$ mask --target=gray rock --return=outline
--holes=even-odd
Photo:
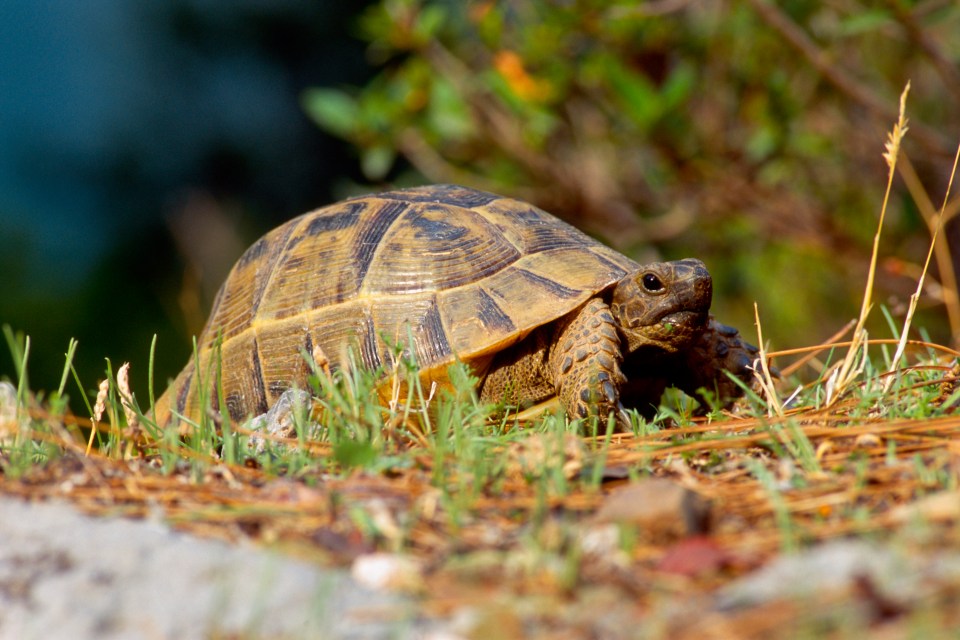
[[[184,535],[156,522],[87,517],[63,503],[30,503],[0,497],[0,640],[58,639],[201,638],[230,636],[284,638],[406,638],[421,634],[423,625],[413,620],[414,602],[395,595],[372,591],[357,584],[345,571],[325,569],[247,545],[233,545]]]
[[[836,540],[819,545],[797,554],[781,556],[757,571],[725,586],[718,592],[716,603],[720,610],[748,607],[782,599],[804,598],[827,592],[841,592],[849,589],[859,579],[867,579],[881,593],[899,604],[908,605],[927,596],[937,583],[956,583],[960,578],[960,558],[952,553],[915,556],[892,544],[882,544],[861,540]]]

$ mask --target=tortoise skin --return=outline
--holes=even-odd
[[[530,204],[454,185],[436,185],[358,197],[302,215],[269,232],[241,256],[216,297],[208,323],[198,339],[199,368],[192,358],[154,407],[158,425],[177,424],[179,415],[196,422],[202,412],[195,371],[208,378],[219,340],[224,408],[211,393],[212,410],[225,410],[235,422],[267,411],[288,388],[306,388],[309,371],[302,354],[311,354],[320,366],[334,370],[348,365],[348,346],[352,346],[358,367],[390,373],[394,364],[393,344],[410,345],[424,381],[447,385],[447,367],[458,359],[469,364],[481,380],[480,397],[535,402],[555,394],[573,416],[597,412],[603,417],[620,409],[619,391],[626,381],[620,365],[629,353],[651,347],[665,354],[681,351],[716,323],[709,319],[710,277],[701,262],[692,260],[643,267]],[[753,353],[735,337],[712,331],[713,342],[722,342],[734,370]],[[711,355],[712,342],[699,352],[716,370],[727,365]],[[654,293],[645,290],[644,278],[663,289]],[[653,394],[634,393],[633,400],[654,401]],[[623,330],[633,323],[644,331]]]

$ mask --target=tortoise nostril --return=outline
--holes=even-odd
[[[655,275],[651,273],[643,274],[641,281],[644,288],[649,292],[658,292],[663,290],[664,286],[661,280]]]

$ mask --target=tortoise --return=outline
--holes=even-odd
[[[224,407],[219,406],[217,394],[209,394],[213,411],[225,410],[234,422],[265,413],[290,388],[307,389],[310,370],[303,353],[312,355],[320,367],[333,371],[349,363],[389,375],[397,344],[407,344],[426,384],[449,385],[448,368],[459,359],[477,376],[480,400],[522,406],[557,397],[570,418],[616,414],[620,426],[626,425],[623,405],[650,414],[668,385],[693,395],[705,387],[731,402],[741,391],[724,370],[748,382],[756,349],[742,340],[737,331],[710,317],[712,278],[702,262],[694,259],[640,265],[544,211],[521,201],[456,185],[432,185],[353,198],[297,217],[263,236],[241,256],[218,293],[208,321],[196,344],[200,367],[192,359],[155,404],[155,417],[159,425],[170,426],[183,419],[196,422],[203,411],[195,371],[208,372],[219,344]],[[350,361],[347,344],[355,350]]]

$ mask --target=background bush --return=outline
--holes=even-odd
[[[639,260],[701,256],[716,277],[718,314],[752,333],[752,302],[758,300],[768,334],[780,348],[827,338],[857,313],[887,170],[881,155],[905,82],[911,81],[907,154],[939,207],[960,129],[960,10],[954,2],[688,2],[534,1],[457,3],[386,0],[367,11],[359,24],[379,74],[363,88],[315,88],[304,95],[306,111],[326,130],[351,142],[370,182],[457,182],[526,199],[576,224]],[[925,256],[929,234],[912,196],[900,188],[890,210],[882,254],[890,257],[881,276],[882,297],[896,314],[915,285],[910,279]],[[921,321],[944,340],[952,339],[941,308]],[[956,241],[955,224],[950,226],[951,247]]]

